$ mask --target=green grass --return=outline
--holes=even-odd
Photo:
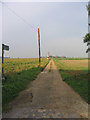
[[[52,67],[52,63],[51,61],[50,66],[49,72],[51,72]]]
[[[63,79],[66,83],[72,87],[77,93],[79,93],[82,98],[84,98],[84,100],[88,103],[89,103],[88,98],[88,75],[86,74],[78,74],[80,75],[69,76],[68,78],[68,76]],[[63,75],[62,74],[62,76],[63,76]]]
[[[87,66],[83,65],[84,60],[83,62],[81,62],[81,66],[79,66],[79,63],[75,61],[71,61],[71,60],[66,61],[66,64],[65,61],[58,59],[54,59],[55,61],[55,63],[57,67],[61,74],[63,81],[64,81],[69,85],[78,93],[79,93],[82,98],[88,103],[90,103],[89,93],[88,89],[90,85],[88,79],[89,76],[88,76],[90,72],[90,70],[88,70]],[[82,61],[83,60],[79,60],[79,62]],[[75,62],[75,66],[74,64]]]
[[[49,61],[45,60],[47,59],[42,59],[41,66],[42,67],[38,67],[38,59],[34,59],[36,60],[34,62],[33,59],[30,59],[30,62],[28,62],[29,60],[25,62],[26,61],[22,59],[19,61],[16,59],[17,60],[10,59],[11,62],[7,61],[9,62],[9,66],[6,60],[6,66],[7,64],[5,74],[5,80],[2,81],[2,103],[3,111],[6,111],[8,107],[8,103],[14,99],[14,98],[18,96],[19,92],[25,89],[30,82],[36,78],[39,73],[43,70]],[[16,69],[14,69],[18,66],[17,65],[18,64],[19,67],[20,66],[21,69],[20,70]],[[9,71],[10,71],[9,73],[7,68],[9,67]],[[13,66],[13,70],[12,72],[12,68]],[[15,62],[16,61],[16,64]],[[18,63],[18,61],[19,63],[19,64]]]
[[[8,103],[12,100],[17,96],[18,96],[18,93],[26,88],[28,84],[29,83],[37,77],[38,73],[40,73],[41,69],[42,68],[37,67],[39,68],[33,68],[29,70],[22,71],[21,73],[14,76],[7,76],[5,81],[3,81],[2,96],[2,104],[3,106]]]

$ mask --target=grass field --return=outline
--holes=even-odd
[[[0,76],[1,76],[2,64],[2,59],[0,57]]]
[[[5,59],[4,62],[4,69],[5,77],[6,79],[2,81],[2,97],[3,111],[5,107],[6,108],[7,103],[14,99],[18,94],[21,91],[25,89],[30,81],[34,80],[40,72],[41,71],[42,71],[48,62],[49,61],[45,58],[42,58],[41,61],[41,65],[42,66],[38,67],[39,62],[38,64],[38,59],[34,58],[36,59],[22,59],[18,58],[20,59]]]
[[[89,85],[88,82],[89,84],[88,78],[90,75],[90,70],[88,70],[88,59],[54,59],[56,65],[60,72],[63,79],[63,81],[64,81],[69,85],[77,92],[78,92],[83,99],[87,102],[90,103],[90,99],[88,99],[89,97],[89,93],[88,89]]]

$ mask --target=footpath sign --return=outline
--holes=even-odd
[[[6,50],[9,51],[9,46],[2,44],[2,50]]]
[[[2,79],[4,79],[4,50],[10,51],[9,50],[9,46],[7,45],[2,44]]]

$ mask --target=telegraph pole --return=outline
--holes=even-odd
[[[40,66],[40,61],[41,63],[40,56],[40,32],[38,27],[38,39],[39,51],[39,68]]]
[[[48,57],[49,59],[50,54],[48,51]]]

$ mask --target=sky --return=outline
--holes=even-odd
[[[9,57],[18,58],[37,58],[38,56],[38,38],[37,31],[38,27],[40,28],[40,32],[41,50],[41,56],[47,56],[48,52],[52,55],[58,56],[77,57],[88,57],[88,54],[86,54],[87,45],[83,43],[83,38],[88,31],[88,13],[86,9],[87,2],[6,2],[4,5],[0,4],[0,11],[2,8],[2,16],[0,13],[0,17],[2,17],[2,43],[9,45],[10,49],[9,51],[5,51],[5,56]],[[25,21],[22,20],[24,19]]]

